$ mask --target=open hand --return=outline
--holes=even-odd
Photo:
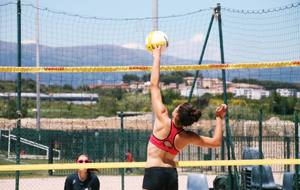
[[[159,46],[155,45],[153,51],[152,51],[154,59],[155,58],[160,58],[161,54],[161,46]]]
[[[223,119],[226,115],[227,109],[227,105],[226,104],[222,104],[216,108],[216,117],[219,117]]]

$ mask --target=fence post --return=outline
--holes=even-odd
[[[143,114],[140,112],[124,112],[120,111],[122,112],[117,112],[118,118],[119,116],[121,121],[120,138],[120,149],[119,147],[120,155],[120,161],[124,161],[125,157],[125,139],[124,122],[124,117],[137,116]],[[125,168],[120,168],[121,178],[121,189],[124,190],[124,182]]]
[[[225,160],[225,138],[227,137],[223,137],[222,139],[221,152],[221,160]],[[225,172],[225,166],[221,166],[221,172]]]
[[[298,117],[298,113],[296,110],[294,113],[295,132],[295,159],[298,159],[299,157],[299,129],[298,124],[299,120]],[[295,165],[295,178],[296,186],[296,190],[299,190],[299,165]]]
[[[17,95],[17,99],[16,103],[17,111],[17,133],[16,131],[17,140],[15,149],[16,151],[16,164],[20,164],[20,153],[21,145],[20,141],[21,125],[21,75],[20,71],[17,75],[17,89],[16,87]],[[18,67],[21,67],[21,0],[18,0],[17,3],[17,59]],[[15,190],[19,190],[19,183],[20,171],[16,171]]]
[[[263,126],[262,125],[263,113],[261,107],[259,110],[259,158],[262,159],[263,159],[262,154],[263,156],[262,149],[262,134],[263,136],[262,132],[263,134],[262,128]],[[262,190],[262,179],[263,167],[261,164],[259,167],[260,173],[259,177],[260,187],[259,189]]]
[[[51,138],[48,150],[48,164],[53,164],[53,153],[54,143],[52,138]],[[48,170],[49,177],[50,176],[54,175],[53,174],[53,170]]]
[[[121,120],[120,141],[120,162],[123,161],[124,161],[125,154],[124,141],[124,116],[123,112],[120,112],[119,116]],[[121,189],[124,190],[124,180],[125,170],[124,168],[120,168],[121,176]]]
[[[284,158],[289,159],[290,159],[290,147],[291,149],[290,144],[290,137],[286,136],[284,138],[284,146],[285,152],[284,150],[285,155]],[[287,172],[290,172],[290,165],[287,165],[284,167]]]
[[[197,147],[197,160],[201,160],[201,151],[200,153],[201,149],[200,147]],[[199,128],[197,131],[197,134],[200,134],[201,130]]]

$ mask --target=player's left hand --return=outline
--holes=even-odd
[[[220,117],[222,120],[226,115],[227,109],[227,105],[226,104],[222,104],[216,108],[216,117]]]

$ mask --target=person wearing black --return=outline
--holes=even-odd
[[[78,171],[70,175],[66,178],[65,183],[64,190],[100,190],[100,183],[98,177],[89,169],[79,169]],[[78,163],[88,163],[90,162],[88,156],[83,154],[79,156],[76,161]]]

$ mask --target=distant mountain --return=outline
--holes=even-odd
[[[144,50],[127,48],[114,45],[100,45],[86,46],[64,47],[52,47],[40,45],[40,65],[43,66],[128,66],[132,65],[139,66],[146,66],[152,65],[152,55]],[[53,73],[51,74],[41,74],[41,81],[45,84],[70,84],[74,86],[95,83],[117,83],[121,82],[124,73],[80,73],[76,74],[58,73]],[[226,72],[228,81],[234,78],[252,78],[260,80],[276,80],[288,82],[299,82],[300,69],[298,66],[293,68],[260,69],[242,70],[231,70]],[[0,66],[17,66],[17,47],[16,43],[0,41]],[[22,44],[22,66],[35,66],[35,44]],[[170,56],[164,55],[162,58],[162,65],[192,65],[198,64],[198,60],[181,59],[174,56]],[[203,76],[213,78],[217,77],[222,78],[221,71],[213,70],[215,71],[201,71]],[[16,74],[9,74],[0,75],[0,80],[11,80],[15,79]],[[35,79],[35,74],[22,74],[22,77]],[[217,61],[208,60],[204,60],[203,64],[217,63]],[[140,75],[145,73],[136,73]]]

